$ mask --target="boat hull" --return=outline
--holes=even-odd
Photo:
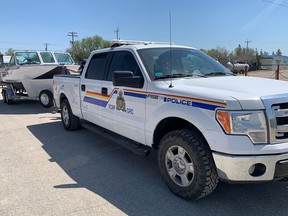
[[[16,94],[18,92],[27,94],[28,97],[33,98],[38,98],[41,91],[46,90],[53,92],[53,76],[57,74],[64,74],[65,70],[64,66],[60,65],[22,65],[20,66],[16,66],[7,70],[7,75],[2,78],[2,83],[8,86],[12,86]]]

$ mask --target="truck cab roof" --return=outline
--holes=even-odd
[[[126,50],[132,49],[136,50],[140,49],[157,48],[182,48],[197,49],[195,48],[186,46],[178,45],[173,44],[175,43],[165,42],[161,42],[143,41],[125,40],[113,40],[110,48],[101,49],[93,51],[95,53],[103,52],[107,51]]]

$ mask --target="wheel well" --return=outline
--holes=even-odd
[[[44,90],[40,91],[39,96],[44,92],[48,92],[46,93],[50,94],[50,92],[53,98],[53,92],[51,90],[47,89],[42,89]]]
[[[60,106],[61,104],[64,99],[67,99],[66,95],[63,93],[61,93],[60,96]]]
[[[206,140],[203,135],[200,131],[199,129],[189,122],[183,119],[174,117],[168,117],[170,118],[163,119],[157,126],[154,132],[153,141],[153,145],[152,145],[154,149],[158,149],[158,147],[163,136],[168,133],[175,130],[185,129],[189,129],[192,130],[200,135],[206,142]]]

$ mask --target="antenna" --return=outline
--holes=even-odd
[[[173,83],[172,72],[172,46],[171,48],[172,44],[172,34],[171,19],[171,11],[169,11],[169,22],[170,38],[170,47],[169,54],[170,52],[169,66],[171,78],[169,88],[172,88],[173,86],[172,81]]]

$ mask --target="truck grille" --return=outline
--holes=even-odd
[[[268,132],[269,136],[268,139],[270,144],[275,144],[279,143],[288,142],[288,94],[281,94],[283,95],[278,95],[263,97],[261,98],[263,103],[264,103],[268,120]]]
[[[280,104],[274,105],[273,104],[272,109],[275,115],[276,124],[275,133],[275,139],[278,140],[288,139],[288,103],[283,103],[285,104]]]

